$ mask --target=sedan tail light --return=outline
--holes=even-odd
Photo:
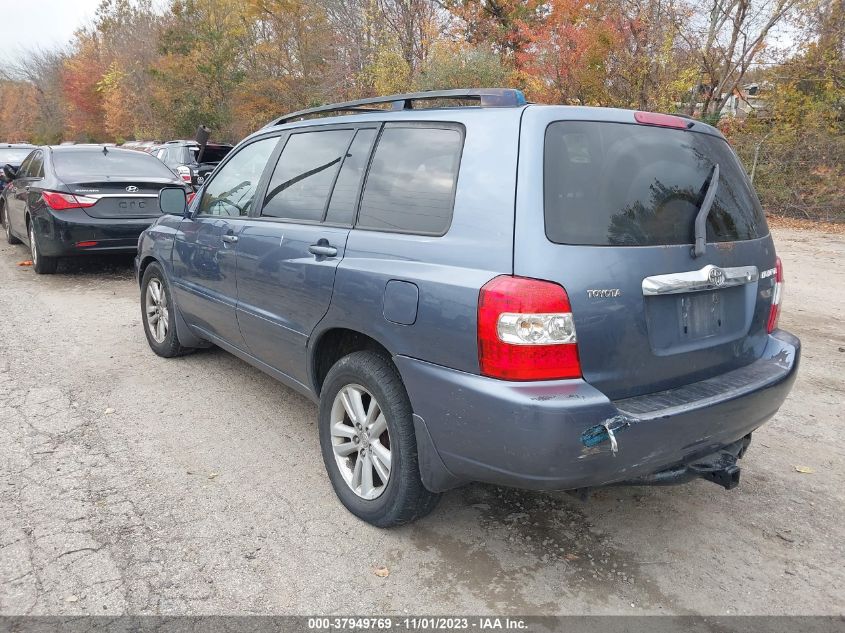
[[[564,288],[556,283],[521,277],[503,275],[495,278],[483,286],[480,292],[478,308],[478,342],[480,371],[485,376],[509,380],[549,380],[581,377],[581,371],[575,328],[568,296]]]
[[[772,294],[772,302],[768,319],[767,328],[768,333],[772,333],[777,328],[781,309],[783,295],[784,277],[783,268],[781,260],[778,256],[776,259],[775,278],[775,282]]]
[[[97,198],[69,194],[57,192],[45,191],[41,194],[45,203],[52,209],[57,211],[90,207],[94,205],[98,202]]]

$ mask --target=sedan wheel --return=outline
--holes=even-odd
[[[28,232],[29,236],[31,256],[33,270],[38,274],[52,274],[56,272],[58,265],[58,258],[54,257],[48,257],[41,254],[37,245],[37,240],[34,227],[34,222],[30,220]]]

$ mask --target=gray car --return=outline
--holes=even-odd
[[[442,91],[375,98],[312,109],[278,118],[237,145],[188,205],[182,189],[164,189],[159,196],[163,214],[140,238],[136,264],[144,326],[151,349],[165,358],[214,343],[319,403],[319,434],[325,465],[339,499],[353,514],[379,527],[407,523],[430,512],[442,492],[474,480],[529,489],[577,491],[614,484],[666,484],[704,478],[730,489],[739,483],[738,464],[755,430],[778,410],[794,382],[800,354],[800,341],[777,327],[784,276],[759,202],[735,154],[717,129],[688,118],[624,110],[528,104],[516,89]]]

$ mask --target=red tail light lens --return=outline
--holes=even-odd
[[[483,286],[480,292],[478,310],[478,342],[480,370],[483,375],[494,378],[518,381],[576,378],[581,376],[575,329],[569,299],[563,287],[552,282],[520,277],[503,275],[495,278]]]
[[[98,199],[85,196],[76,196],[69,194],[46,191],[42,193],[42,198],[47,205],[52,209],[57,211],[64,210],[90,207],[97,203]]]
[[[194,199],[196,195],[195,191],[187,194],[186,199],[186,205],[190,205]]]
[[[783,293],[784,279],[783,266],[780,258],[776,257],[775,282],[772,293],[772,301],[767,326],[768,333],[772,333],[777,328],[781,309]]]
[[[687,128],[691,122],[683,118],[666,114],[637,111],[634,115],[636,121],[641,124],[651,125],[683,129]]]

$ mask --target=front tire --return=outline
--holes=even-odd
[[[426,489],[421,481],[411,406],[403,384],[397,370],[387,358],[374,352],[359,351],[348,355],[338,361],[327,374],[320,396],[319,417],[320,441],[324,462],[336,494],[351,513],[376,527],[391,527],[411,522],[428,514],[433,510],[441,496]]]
[[[9,222],[8,216],[4,207],[0,207],[0,214],[2,214],[2,221],[6,239],[7,243],[11,245],[20,244],[21,242],[18,238],[13,235],[11,231],[10,220]]]
[[[159,263],[151,263],[144,271],[141,287],[141,303],[142,319],[147,340],[150,347],[157,355],[167,358],[177,357],[189,352],[190,348],[184,347],[180,344],[175,323],[176,315],[168,282]]]
[[[34,222],[30,219],[29,226],[29,236],[31,256],[33,270],[38,274],[54,274],[58,266],[58,258],[44,256],[40,254],[40,250],[37,245],[37,239],[34,227]]]

